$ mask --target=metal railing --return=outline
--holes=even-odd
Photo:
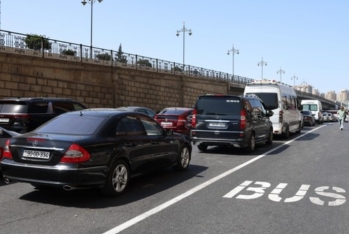
[[[86,63],[98,64],[108,66],[121,67],[140,70],[146,70],[156,72],[176,74],[188,76],[219,80],[230,82],[232,85],[237,84],[245,84],[253,81],[253,79],[245,77],[239,76],[204,68],[148,57],[135,54],[126,53],[122,51],[111,50],[63,41],[48,38],[44,36],[17,33],[9,31],[0,30],[0,52],[9,52],[19,54],[35,56],[46,58],[65,60]]]

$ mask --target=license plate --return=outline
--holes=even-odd
[[[223,123],[209,123],[209,126],[214,127],[225,127],[225,124]]]
[[[161,125],[166,126],[172,126],[173,125],[172,122],[161,122]]]
[[[47,159],[49,159],[50,153],[51,152],[43,151],[28,150],[24,150],[23,155],[23,157],[30,158]]]
[[[8,123],[9,121],[9,119],[7,118],[0,118],[0,122],[3,123]]]

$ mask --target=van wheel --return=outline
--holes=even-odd
[[[271,129],[269,133],[268,140],[266,142],[267,145],[271,145],[273,141],[273,130]]]
[[[208,146],[204,144],[200,144],[197,146],[200,151],[206,151]]]
[[[247,147],[245,149],[246,152],[249,153],[253,152],[255,149],[255,137],[253,133],[252,133],[249,140]]]
[[[299,123],[299,127],[297,131],[295,132],[298,134],[302,133],[301,132],[302,126],[300,121]]]
[[[286,130],[283,134],[284,139],[288,139],[290,136],[289,128],[287,125]]]

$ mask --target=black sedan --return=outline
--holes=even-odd
[[[146,173],[163,167],[172,166],[177,170],[183,171],[188,168],[191,157],[191,145],[188,136],[164,130],[155,120],[142,113],[101,109],[87,109],[63,114],[50,121],[31,132],[14,137],[7,140],[4,151],[3,158],[0,165],[6,182],[15,181],[31,183],[34,187],[39,188],[53,186],[60,187],[66,190],[98,187],[105,195],[115,196],[123,193],[128,185],[131,177]]]
[[[302,111],[301,112],[303,116],[303,121],[304,125],[314,126],[316,122],[315,117],[312,113],[311,111],[304,110]]]

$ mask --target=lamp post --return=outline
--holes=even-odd
[[[183,28],[181,30],[177,30],[176,36],[179,36],[181,31],[183,34],[183,67],[185,63],[185,32],[188,32],[189,36],[193,35],[192,34],[192,33],[191,29],[187,29],[185,26],[185,22],[183,22]]]
[[[232,49],[230,50],[228,50],[227,54],[229,55],[231,51],[232,55],[232,77],[234,80],[234,56],[235,52],[237,54],[239,54],[239,50],[235,49],[234,46],[235,45],[232,45]]]
[[[262,59],[259,63],[258,61],[258,64],[256,65],[261,66],[261,77],[263,80],[263,66],[267,66],[267,62],[263,61],[263,56]]]
[[[291,77],[291,81],[292,80],[294,81],[294,85],[295,87],[295,80],[299,80],[297,79],[299,78],[294,75],[295,76]]]
[[[81,4],[82,3],[85,7],[86,3],[90,3],[91,7],[91,25],[90,40],[90,57],[92,60],[92,48],[93,32],[93,4],[97,1],[95,0],[82,0]],[[97,0],[100,4],[103,0]]]
[[[280,74],[280,83],[282,80],[282,74],[285,74],[285,71],[281,69],[281,66],[280,68],[277,72],[277,74]]]

